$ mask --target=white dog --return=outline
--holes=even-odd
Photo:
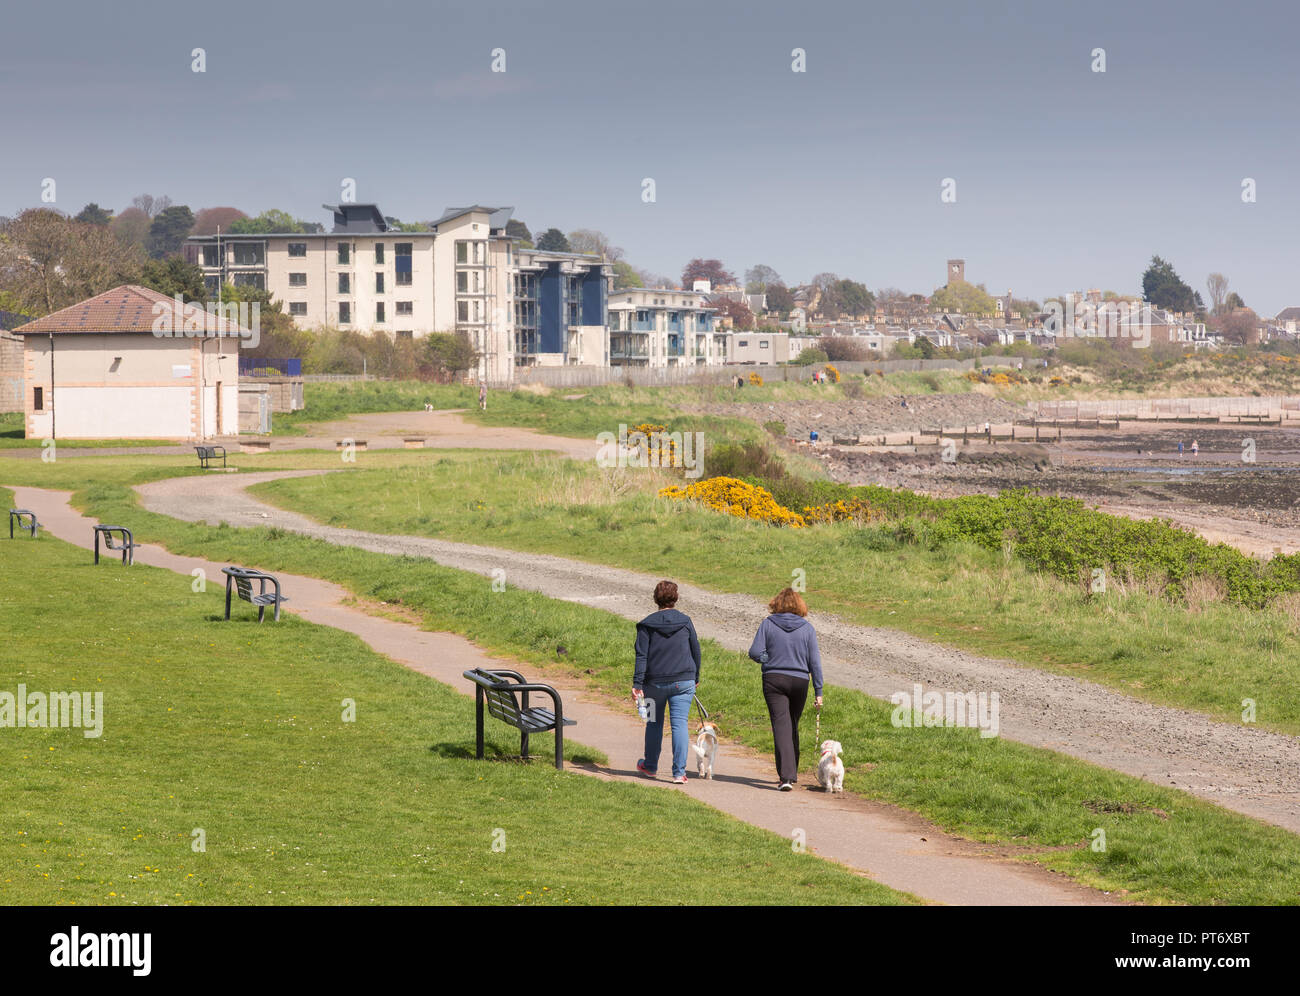
[[[698,777],[712,779],[713,773],[713,766],[718,747],[718,728],[714,722],[705,719],[702,724],[692,749],[696,756]]]
[[[830,793],[843,792],[843,783],[845,772],[845,767],[840,756],[843,750],[842,746],[838,741],[826,740],[821,745],[821,752],[816,774],[818,780]]]

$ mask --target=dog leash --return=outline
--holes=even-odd
[[[708,721],[710,717],[708,712],[696,694],[693,698],[695,704],[698,708],[701,715],[702,721]]]

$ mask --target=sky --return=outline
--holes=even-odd
[[[1297,32],[1300,8],[1277,2],[896,3],[697,0],[414,3],[380,0],[69,3],[0,3],[0,216],[41,205],[42,181],[55,179],[55,207],[75,215],[87,201],[120,211],[140,192],[165,195],[194,209],[229,204],[252,214],[274,207],[326,225],[345,178],[356,180],[357,198],[405,221],[435,219],[448,205],[510,205],[531,230],[598,228],[638,267],[675,278],[692,257],[718,258],[737,275],[761,262],[795,285],[827,270],[869,285],[927,293],[946,282],[945,260],[965,258],[967,280],[1033,300],[1089,287],[1134,294],[1152,254],[1162,255],[1204,297],[1206,275],[1217,270],[1260,315],[1300,304],[1295,245],[1300,226]],[[955,180],[956,201],[941,201],[944,179]],[[194,48],[203,48],[206,72],[192,72]],[[803,49],[806,72],[792,72],[794,49]],[[505,73],[491,71],[496,49],[505,50]],[[1255,183],[1255,202],[1241,199],[1247,177]],[[1105,72],[1094,72],[1097,48],[1105,50]],[[654,201],[642,199],[646,178],[654,180]]]

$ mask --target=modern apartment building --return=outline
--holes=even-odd
[[[661,367],[679,365],[709,365],[726,363],[728,358],[727,334],[714,328],[713,309],[708,307],[704,293],[672,289],[627,288],[611,292],[608,308],[609,334],[609,364],[616,366],[638,366]]]
[[[267,289],[301,328],[334,327],[369,332],[380,330],[408,338],[444,331],[465,331],[480,356],[478,375],[494,382],[510,381],[515,365],[607,364],[608,263],[592,256],[519,249],[505,230],[514,209],[474,206],[448,209],[433,225],[433,231],[407,232],[391,229],[375,204],[324,205],[334,213],[334,228],[329,233],[196,236],[187,241],[187,258],[202,266],[211,295],[223,282]]]

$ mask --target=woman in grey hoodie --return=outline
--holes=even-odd
[[[799,722],[806,703],[810,677],[812,682],[817,710],[822,706],[823,682],[819,649],[814,628],[806,619],[808,608],[800,595],[790,588],[784,588],[769,604],[770,615],[761,623],[749,652],[750,658],[762,665],[763,692],[773,728],[776,762],[781,791],[791,791],[796,782],[799,763]]]

